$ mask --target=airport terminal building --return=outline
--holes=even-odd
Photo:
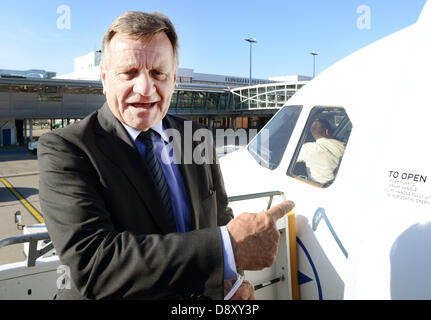
[[[0,146],[21,145],[37,137],[33,132],[34,123],[43,124],[51,129],[80,120],[101,107],[106,100],[103,91],[99,68],[101,52],[95,51],[75,59],[74,73],[58,76],[53,72],[47,72],[43,70],[32,70],[24,71],[0,69]],[[179,68],[175,91],[172,97],[169,113],[202,123],[212,130],[220,128],[245,129],[261,129],[266,123],[286,102],[292,95],[309,81],[312,77],[294,76],[266,79],[252,79],[252,86],[249,86],[249,78],[231,76],[197,73],[192,69]]]

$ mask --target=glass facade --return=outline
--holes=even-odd
[[[206,96],[205,92],[193,92],[192,97],[192,104],[194,108],[204,108],[205,106]]]
[[[210,92],[212,93],[208,93],[208,97],[207,108],[210,109],[217,109],[218,103],[219,105],[220,96],[219,94]]]
[[[263,109],[281,109],[286,103],[304,84],[270,83],[270,84],[247,87],[243,87],[231,90],[233,97],[233,109],[236,110]]]
[[[219,110],[226,111],[228,110],[229,106],[229,93],[224,93],[220,95],[219,106]]]
[[[189,91],[178,91],[179,99],[177,107],[178,108],[182,109],[183,108],[191,108],[193,99],[192,100],[193,94],[193,92]]]
[[[52,101],[61,102],[63,98],[62,91],[62,87],[58,86],[41,86],[39,91],[38,100],[42,102],[47,101]]]
[[[272,84],[249,87],[243,87],[231,90],[221,90],[217,92],[198,90],[176,89],[172,96],[171,103],[171,108],[181,111],[192,110],[197,110],[211,112],[225,111],[225,112],[245,110],[264,109],[279,109],[285,104],[301,85]],[[65,96],[69,97],[83,95],[90,95],[103,96],[103,86],[95,85],[82,86],[72,85],[50,84],[28,84],[0,83],[0,92],[5,93],[34,94],[38,101],[42,102],[47,101],[53,101],[62,102]]]
[[[57,102],[74,101],[78,98],[85,98],[85,96],[98,96],[103,98],[103,87],[97,83],[94,85],[86,85],[82,86],[67,84],[61,84],[61,82],[50,82],[46,84],[42,83],[35,84],[30,82],[27,84],[21,82],[17,83],[11,81],[8,83],[0,83],[0,93],[16,95],[16,99],[25,99],[27,103],[45,102],[53,101]],[[217,92],[198,90],[176,89],[172,95],[170,107],[180,113],[189,112],[209,112],[230,111],[232,107],[231,94],[228,90],[221,90]]]
[[[212,113],[216,113],[220,111],[229,112],[232,108],[231,93],[227,91],[217,92],[197,91],[179,90],[175,90],[172,96],[171,101],[170,107],[172,112],[176,112],[181,113],[188,112],[201,113],[205,114],[207,112]]]
[[[235,89],[219,88],[212,86],[177,86],[172,95],[169,113],[189,117],[203,117],[200,122],[210,125],[213,120],[220,117],[230,118],[222,124],[231,123],[233,127],[252,127],[261,128],[277,110],[281,108],[285,103],[296,91],[297,85],[278,83],[271,83],[265,85],[261,84],[250,87],[240,87]],[[98,109],[106,100],[101,82],[65,80],[53,80],[0,79],[0,116],[6,114],[18,117],[38,118],[49,117],[53,114],[59,117],[82,117]],[[269,111],[262,112],[262,108]],[[231,119],[238,119],[237,123]]]

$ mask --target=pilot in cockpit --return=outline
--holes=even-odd
[[[322,185],[326,185],[332,182],[335,177],[334,171],[339,167],[340,160],[344,153],[345,147],[344,143],[332,137],[332,129],[328,121],[321,119],[317,119],[312,123],[310,130],[315,142],[308,142],[303,145],[297,159],[297,162],[304,162],[306,166],[309,179]]]

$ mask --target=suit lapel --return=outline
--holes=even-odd
[[[175,232],[175,226],[171,223],[165,210],[150,171],[134,143],[120,122],[114,116],[106,103],[98,112],[98,123],[101,125],[95,129],[96,133],[102,138],[98,140],[97,147],[123,172],[135,189],[137,193],[146,205],[151,215],[163,234]],[[141,214],[137,211],[136,214]]]

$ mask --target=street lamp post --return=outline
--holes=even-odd
[[[313,51],[309,54],[313,55],[313,79],[315,76],[315,57],[320,54],[318,53],[320,52]]]
[[[249,82],[249,86],[251,86],[252,80],[252,43],[256,43],[257,41],[256,39],[248,38],[247,39],[243,39],[246,41],[250,43],[250,71]]]

